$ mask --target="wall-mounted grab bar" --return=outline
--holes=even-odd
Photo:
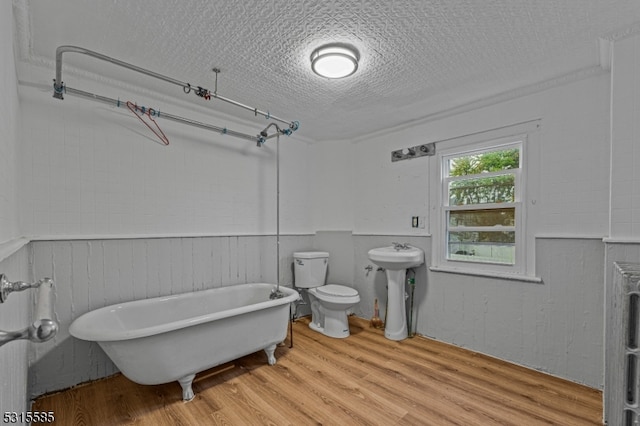
[[[0,346],[14,340],[25,339],[38,343],[47,341],[55,336],[59,327],[58,322],[54,320],[53,303],[53,281],[49,278],[45,278],[35,283],[26,283],[21,281],[11,282],[6,278],[4,274],[0,274],[0,302],[5,302],[10,293],[16,291],[22,291],[31,288],[38,288],[38,297],[34,320],[29,327],[22,330],[12,331],[6,331],[0,330]]]

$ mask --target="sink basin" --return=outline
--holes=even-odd
[[[390,270],[402,270],[418,266],[424,263],[424,253],[420,248],[412,247],[397,249],[391,245],[387,247],[375,248],[368,251],[368,256],[370,260],[380,267]]]

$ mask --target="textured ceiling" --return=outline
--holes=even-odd
[[[25,64],[50,66],[53,78],[55,50],[59,45],[77,45],[192,84],[214,89],[213,66],[221,68],[217,93],[286,119],[301,121],[300,134],[314,140],[346,139],[368,134],[456,107],[552,79],[599,67],[598,38],[606,38],[640,22],[639,0],[496,0],[490,1],[464,0],[312,0],[296,1],[274,0],[101,0],[14,0],[17,22],[18,58]],[[358,48],[361,58],[357,74],[340,80],[321,79],[310,71],[309,57],[313,49],[327,42],[347,42]],[[65,66],[142,86],[149,84],[83,55],[66,55]],[[242,116],[248,113],[212,99],[210,107]],[[146,89],[163,91],[166,95],[184,97],[180,88],[165,84],[161,90],[151,85]]]

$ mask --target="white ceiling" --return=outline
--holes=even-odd
[[[217,93],[285,119],[301,121],[300,135],[315,140],[347,139],[375,132],[470,103],[515,93],[520,88],[600,70],[599,38],[611,40],[640,23],[640,2],[636,0],[407,0],[244,0],[240,1],[220,0],[14,0],[18,57],[22,64],[48,66],[54,78],[55,49],[61,45],[77,45],[183,81],[214,90],[213,66],[221,69]],[[356,75],[339,80],[324,80],[311,72],[309,57],[313,49],[328,42],[347,42],[358,48],[362,60]],[[144,85],[104,63],[82,55],[66,56],[64,63],[72,69]],[[212,99],[209,107],[242,116],[250,113]],[[165,84],[159,89],[150,84],[146,89],[160,90],[167,95],[184,98],[181,88]],[[193,98],[191,102],[207,102]]]

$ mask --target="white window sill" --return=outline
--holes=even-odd
[[[535,283],[542,283],[542,278],[534,276],[530,276],[518,274],[496,272],[454,268],[441,266],[431,266],[428,270],[435,272],[451,273],[455,274],[502,279]]]

